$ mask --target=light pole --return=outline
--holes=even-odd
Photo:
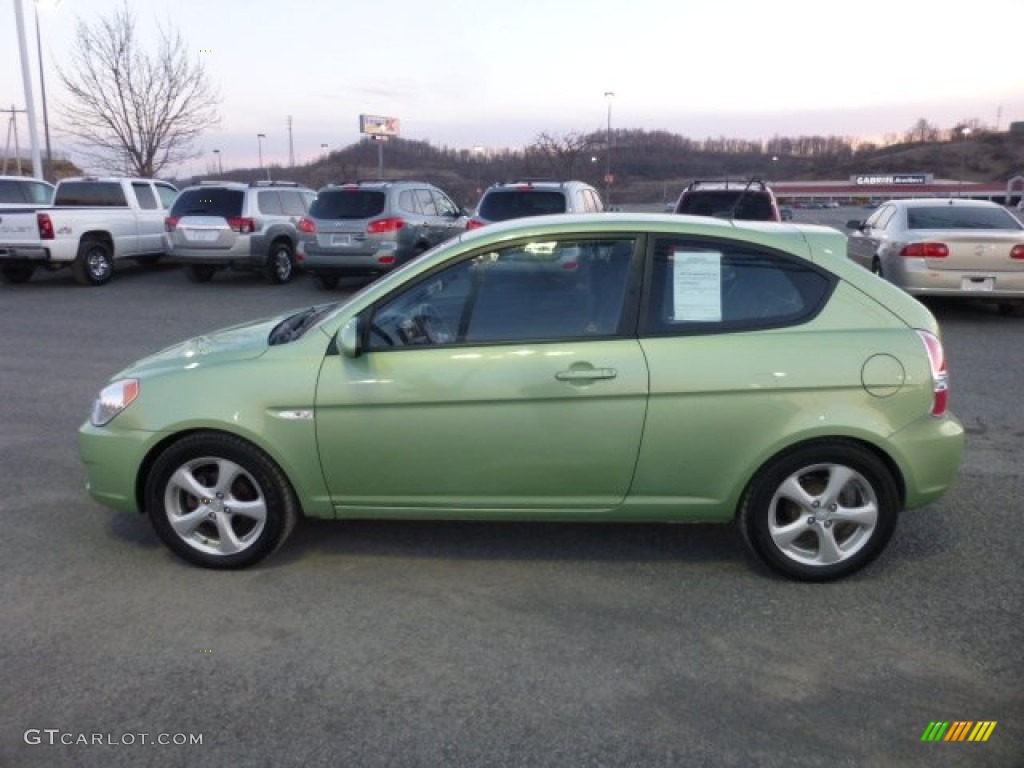
[[[605,176],[604,180],[605,184],[605,204],[610,205],[610,190],[612,182],[611,161],[612,146],[611,129],[611,119],[612,101],[615,97],[615,93],[610,91],[605,91],[604,96],[607,100],[607,120],[606,143],[606,159]]]
[[[221,153],[221,149],[214,149],[213,152],[217,157],[218,165],[218,173],[223,176],[223,170]]]
[[[263,133],[259,133],[257,134],[259,149],[259,167],[262,172],[263,169],[263,161],[262,146],[262,142],[267,136]]]
[[[971,132],[971,128],[969,126],[965,126],[959,130],[963,136],[962,149],[962,165],[959,186],[959,196],[963,197],[963,184],[966,173],[967,147],[968,138]]]
[[[327,143],[321,143],[320,147],[325,157],[327,156],[329,148]]]
[[[771,159],[772,161],[772,174],[771,179],[772,183],[777,183],[777,168],[778,156],[773,155]]]
[[[43,175],[44,180],[52,180],[54,176],[53,172],[51,143],[48,122],[48,114],[45,83],[39,16],[39,10],[40,0],[36,0],[34,4],[35,21],[37,42],[37,50],[40,81],[46,157]],[[50,7],[56,7],[60,0],[54,0],[46,5]]]

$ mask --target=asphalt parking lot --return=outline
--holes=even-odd
[[[1024,496],[1023,316],[1003,317],[984,304],[933,301],[950,357],[953,408],[970,434],[958,484],[940,503],[904,515],[887,553],[860,574],[835,584],[803,585],[775,578],[749,558],[737,530],[726,526],[327,522],[306,521],[277,556],[243,573],[218,573],[184,565],[160,545],[145,519],[103,508],[87,496],[74,436],[101,384],[132,360],[190,335],[325,300],[308,277],[277,287],[238,272],[195,286],[172,264],[125,268],[104,288],[79,288],[68,271],[37,276],[25,286],[0,286],[0,501],[2,578],[0,766],[880,766],[1019,766],[1024,764],[1024,671],[1021,500]],[[997,722],[985,743],[922,743],[922,734],[933,720]],[[835,225],[866,211],[797,211],[797,219]]]

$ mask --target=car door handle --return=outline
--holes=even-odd
[[[560,381],[566,381],[570,382],[612,379],[617,377],[617,370],[612,368],[572,368],[567,370],[562,371],[555,373],[555,378]]]

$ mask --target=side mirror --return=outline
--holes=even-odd
[[[345,356],[351,358],[356,358],[360,356],[362,352],[360,344],[360,324],[359,317],[354,317],[347,322],[340,330],[337,335],[337,342],[340,352]]]
[[[862,222],[858,220],[848,220],[846,224],[846,229],[857,230],[862,230]]]

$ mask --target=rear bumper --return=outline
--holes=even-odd
[[[390,271],[406,260],[397,250],[394,243],[384,243],[379,247],[356,251],[350,250],[346,252],[323,250],[309,243],[301,241],[297,244],[296,258],[298,262],[306,271],[318,274],[351,275],[380,274]]]
[[[885,277],[911,295],[920,296],[940,296],[967,297],[981,299],[1024,299],[1024,269],[1017,271],[973,269],[967,270],[929,268],[922,259],[910,259],[895,256],[882,266]]]
[[[51,261],[52,256],[49,248],[38,246],[22,246],[16,245],[0,244],[0,261],[15,262],[47,262]]]

